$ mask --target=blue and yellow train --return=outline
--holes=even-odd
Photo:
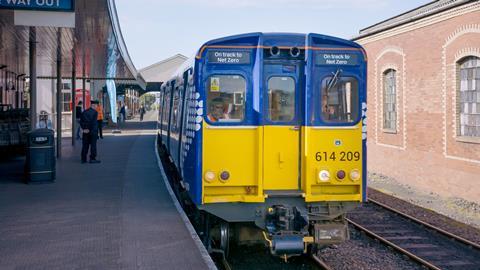
[[[204,44],[193,58],[189,59],[161,88],[158,128],[159,145],[168,156],[178,175],[172,184],[198,211],[198,220],[204,226],[200,233],[206,245],[227,249],[233,223],[251,223],[262,229],[273,254],[286,257],[301,254],[312,248],[348,240],[348,228],[344,219],[345,214],[366,199],[366,88],[367,62],[365,50],[355,42],[318,34],[268,33],[250,33],[212,40]]]

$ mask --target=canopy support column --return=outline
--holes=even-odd
[[[57,33],[57,64],[56,69],[57,73],[56,82],[56,116],[57,150],[57,158],[61,158],[61,153],[62,153],[61,149],[62,145],[61,143],[62,137],[62,83],[62,76],[61,78],[62,70],[62,28],[58,28]],[[72,136],[73,138],[73,133]]]
[[[77,124],[76,119],[77,118],[76,111],[77,100],[76,99],[76,66],[75,53],[75,49],[72,49],[72,73],[71,86],[72,106],[72,120],[71,118],[72,124],[72,140],[71,142],[73,147],[75,145],[76,137]]]
[[[36,113],[37,91],[37,85],[36,52],[36,27],[30,27],[29,30],[29,75],[30,109],[30,120],[31,130],[36,128],[37,117]]]

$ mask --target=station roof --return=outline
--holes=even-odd
[[[436,0],[406,12],[385,20],[360,30],[359,35],[352,40],[356,40],[379,33],[396,27],[408,23],[413,22],[449,9],[471,2],[477,1],[479,0]]]
[[[62,68],[62,77],[68,78],[72,76],[72,62],[75,63],[77,77],[81,79],[84,65],[86,78],[97,80],[113,79],[121,83],[135,84],[145,89],[146,83],[142,76],[135,67],[128,53],[121,31],[114,0],[75,0],[75,28],[63,28],[40,26],[36,26],[37,48],[37,77],[56,78],[57,44],[57,33],[61,28]],[[30,26],[15,26],[15,10],[0,10],[0,65],[7,65],[7,70],[18,74],[29,74],[29,44]]]
[[[181,54],[177,54],[173,56],[153,64],[144,68],[139,71],[143,77],[148,83],[153,82],[163,82],[167,81],[170,77],[178,68],[180,66],[189,58]]]

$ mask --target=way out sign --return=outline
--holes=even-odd
[[[51,11],[74,11],[74,0],[0,0],[0,9],[28,10]]]

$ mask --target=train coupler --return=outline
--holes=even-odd
[[[307,246],[314,242],[314,238],[310,236],[304,236],[300,234],[281,234],[273,235],[270,240],[265,232],[263,232],[265,239],[268,243],[270,248],[271,255],[282,257],[286,261],[289,257],[294,256],[298,256],[303,254],[307,252]]]

